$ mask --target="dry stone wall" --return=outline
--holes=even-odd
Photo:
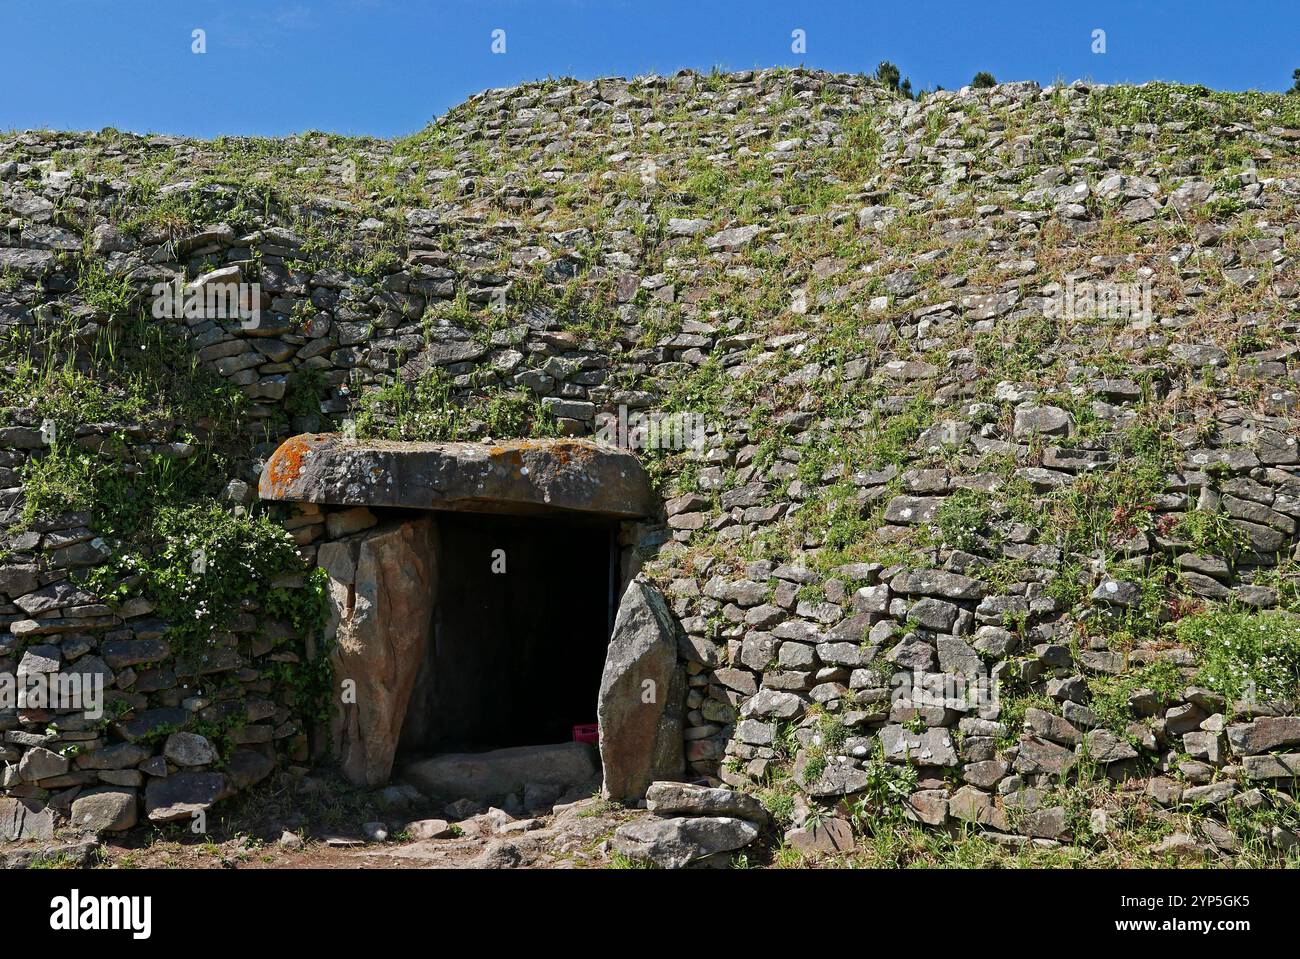
[[[308,756],[293,695],[265,677],[284,656],[315,662],[311,641],[250,597],[196,670],[180,668],[148,595],[83,576],[121,552],[131,530],[104,531],[104,504],[32,514],[33,492],[57,506],[69,447],[130,473],[206,455],[221,433],[220,501],[249,510],[260,465],[287,436],[320,430],[417,440],[598,433],[622,413],[689,412],[705,425],[695,448],[640,451],[661,489],[662,514],[637,527],[635,551],[681,628],[687,775],[765,794],[795,844],[834,849],[844,834],[808,811],[819,802],[844,817],[897,814],[936,824],[967,821],[1025,842],[1106,833],[1107,806],[1081,811],[1066,793],[1084,769],[1168,808],[1210,808],[1206,829],[1174,847],[1233,849],[1226,810],[1274,810],[1253,825],[1278,845],[1295,842],[1294,648],[1300,499],[1295,243],[1299,130],[1293,98],[1218,94],[1198,88],[1006,85],[902,100],[861,77],[770,71],[541,84],[483,93],[408,140],[199,141],[125,134],[21,133],[0,140],[0,330],[11,380],[0,438],[0,523],[11,529],[0,574],[0,665],[28,672],[93,664],[126,710],[110,728],[5,711],[4,784],[13,799],[70,813],[111,789],[168,817]],[[230,400],[230,413],[185,420],[183,404],[100,403],[126,419],[98,423],[55,372],[103,370],[104,340],[140,345],[126,320],[142,311]],[[153,317],[154,284],[258,283],[259,320]],[[302,507],[279,516],[305,564],[275,588],[307,589],[326,542],[350,535],[353,514]],[[228,704],[234,749],[216,758],[185,727]],[[1230,657],[1260,635],[1248,664]]]

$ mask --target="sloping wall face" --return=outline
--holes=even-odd
[[[1292,662],[1300,603],[1300,354],[1294,225],[1300,217],[1300,138],[1295,97],[1237,96],[1174,86],[1040,89],[1035,83],[904,100],[861,77],[767,71],[534,85],[482,94],[409,140],[247,142],[44,132],[0,136],[0,392],[0,673],[102,675],[111,711],[106,722],[45,710],[1,709],[3,787],[13,799],[69,813],[87,791],[100,828],[120,828],[145,798],[156,819],[183,815],[280,765],[308,762],[303,680],[318,680],[321,544],[357,533],[367,513],[309,503],[256,508],[253,487],[285,439],[324,431],[384,441],[602,436],[645,453],[662,513],[627,527],[628,560],[665,596],[683,669],[687,774],[832,802],[841,796],[939,824],[954,818],[1042,839],[1088,834],[1063,790],[1080,767],[1143,783],[1159,806],[1279,803],[1299,761]],[[257,317],[155,309],[171,283],[193,290],[256,283]],[[696,416],[682,434],[638,431],[657,412]],[[4,821],[45,828],[39,812],[9,807]],[[218,573],[251,556],[276,559],[235,576]],[[272,482],[304,476],[290,455]]]

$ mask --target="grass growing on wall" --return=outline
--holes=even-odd
[[[1295,703],[1300,700],[1300,616],[1283,611],[1255,612],[1236,611],[1224,608],[1188,616],[1178,622],[1176,630],[1179,641],[1197,652],[1201,665],[1200,682],[1232,700],[1245,699],[1256,702]]]
[[[241,614],[254,614],[258,631],[279,646],[296,638],[295,655],[275,664],[269,674],[306,718],[318,713],[328,682],[328,659],[323,654],[308,662],[302,642],[324,622],[324,575],[310,568],[289,536],[268,510],[229,509],[218,500],[225,483],[241,472],[250,441],[245,414],[249,404],[240,389],[199,364],[187,344],[168,325],[139,316],[117,317],[89,337],[56,320],[0,342],[0,361],[13,373],[0,384],[0,404],[22,408],[50,428],[48,445],[31,453],[21,471],[24,496],[19,528],[70,514],[84,514],[107,554],[105,562],[71,575],[110,604],[144,596],[169,625],[166,639],[178,661],[200,658],[216,648]],[[117,288],[100,276],[84,282]]]
[[[35,329],[16,331],[0,339],[0,360],[8,374],[0,379],[0,405],[30,408],[41,418],[51,418],[66,436],[84,424],[113,422],[134,424],[144,420],[176,423],[181,438],[211,435],[214,441],[230,441],[249,404],[241,390],[204,366],[170,326],[142,315],[120,318],[89,336],[88,341],[66,321],[54,321]]]
[[[435,369],[414,381],[398,381],[366,393],[361,398],[355,423],[358,436],[407,441],[449,441],[490,436],[497,439],[552,437],[560,435],[555,419],[539,402],[525,394],[503,389],[490,390],[468,395],[457,389],[443,371]]]

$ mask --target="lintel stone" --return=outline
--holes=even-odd
[[[589,440],[568,439],[516,440],[487,443],[461,442],[436,443],[349,439],[337,434],[305,434],[286,440],[265,464],[259,484],[259,495],[266,500],[344,506],[390,507],[527,514],[564,511],[616,518],[644,517],[654,514],[656,503],[648,477],[635,456],[626,450]]]

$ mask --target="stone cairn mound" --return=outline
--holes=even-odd
[[[1295,233],[1300,187],[1296,98],[1178,87],[1009,84],[904,99],[859,76],[773,71],[539,83],[479,94],[412,137],[386,141],[309,134],[275,141],[32,131],[0,136],[0,674],[102,676],[105,716],[7,704],[0,712],[3,828],[9,839],[184,820],[283,768],[307,766],[323,735],[305,703],[322,632],[292,615],[323,550],[387,522],[382,508],[260,507],[253,491],[269,455],[294,434],[432,441],[570,435],[631,444],[658,485],[657,515],[624,524],[621,539],[670,612],[686,684],[681,713],[687,777],[709,787],[653,785],[650,817],[618,834],[623,854],[674,866],[714,860],[754,838],[760,798],[787,846],[838,853],[879,819],[982,831],[1003,844],[1107,843],[1135,815],[1158,832],[1160,854],[1234,854],[1248,842],[1283,851],[1300,841],[1294,786],[1300,763],[1297,699],[1300,356]],[[281,524],[299,562],[198,583],[200,637],[177,598],[192,551],[163,519],[184,506],[243,518],[185,527],[204,542],[242,543],[262,516]],[[160,288],[204,289],[254,283],[258,319],[155,311]],[[610,425],[668,412],[698,416],[690,444],[644,450]]]

